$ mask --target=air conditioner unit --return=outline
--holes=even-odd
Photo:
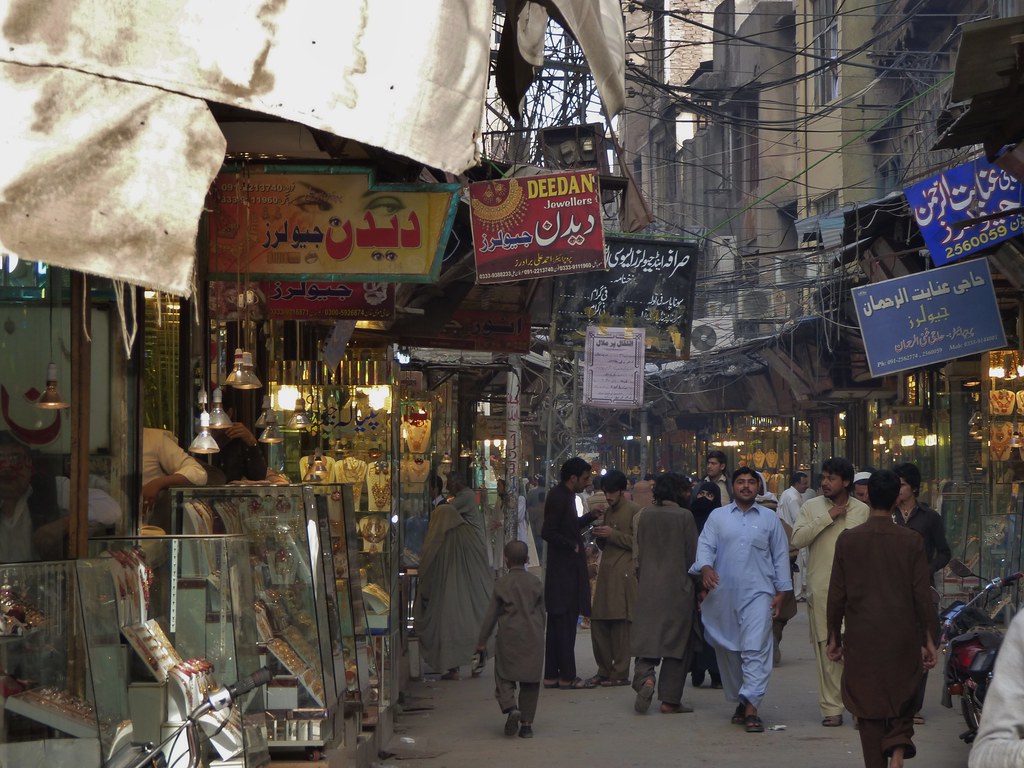
[[[715,317],[713,318],[700,318],[693,321],[691,329],[690,342],[691,355],[697,355],[715,352],[734,345],[736,339],[735,334],[735,326],[733,318]]]

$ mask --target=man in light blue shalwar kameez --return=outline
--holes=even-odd
[[[780,608],[784,593],[792,589],[788,539],[776,512],[753,502],[758,490],[758,479],[753,469],[742,466],[732,474],[734,501],[712,511],[698,540],[697,557],[689,573],[700,577],[707,594],[701,606],[705,637],[715,647],[726,699],[739,702],[731,721],[745,726],[748,732],[762,732],[764,728],[757,712],[765,693],[772,668],[773,643],[772,622]]]

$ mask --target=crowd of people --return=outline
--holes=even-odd
[[[431,639],[420,632],[424,656],[431,668],[454,680],[474,649],[484,655],[497,629],[496,696],[506,720],[505,734],[532,737],[540,689],[582,689],[631,685],[636,713],[647,713],[657,696],[662,714],[693,712],[682,696],[687,677],[698,687],[708,678],[735,707],[730,720],[749,734],[766,729],[759,714],[774,667],[781,663],[783,628],[805,601],[814,653],[822,727],[839,727],[848,710],[860,735],[865,765],[898,768],[915,753],[912,736],[920,717],[926,674],[935,663],[939,613],[934,578],[951,558],[941,516],[920,500],[921,474],[914,464],[858,472],[844,457],[831,458],[821,465],[817,493],[811,490],[808,472],[794,472],[786,489],[776,498],[759,472],[744,465],[729,473],[724,452],[710,451],[702,481],[671,471],[630,484],[625,474],[613,469],[594,477],[590,463],[578,456],[563,463],[557,485],[528,491],[516,511],[518,538],[500,543],[462,536],[467,553],[448,561],[464,564],[458,584],[477,593],[470,602],[451,588],[438,589],[429,562],[421,562],[421,594],[416,619],[425,630],[456,608],[462,616],[440,621],[447,636]],[[450,510],[469,528],[484,524],[470,490],[456,477],[447,487],[454,496]],[[579,676],[575,656],[576,630],[587,619],[597,668],[591,677]],[[485,557],[489,546],[494,560],[500,551],[507,573],[495,582]],[[543,581],[529,571],[533,550],[544,553]],[[459,649],[440,658],[429,646]],[[489,606],[479,595],[491,593]]]

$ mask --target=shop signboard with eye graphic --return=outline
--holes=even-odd
[[[374,170],[369,168],[270,165],[223,171],[213,183],[206,206],[210,277],[236,279],[239,274],[266,280],[373,282],[434,282],[439,274],[442,257],[454,219],[460,184],[378,184]]]

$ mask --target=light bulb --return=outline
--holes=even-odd
[[[329,473],[325,462],[318,447],[316,452],[313,456],[306,474],[303,479],[303,482],[324,482],[327,478]]]
[[[42,409],[55,410],[68,408],[71,404],[63,398],[58,391],[57,386],[57,365],[52,362],[47,365],[46,381],[46,385],[42,395],[36,402],[36,406]]]
[[[251,352],[245,351],[242,355],[242,375],[238,383],[234,384],[235,388],[240,389],[255,389],[263,386],[260,380],[255,374]]]
[[[234,353],[233,368],[223,383],[228,386],[237,386],[238,382],[243,381],[245,377],[245,373],[243,369],[243,350],[240,348],[236,348]]]
[[[272,408],[272,399],[271,395],[264,395],[261,413],[254,425],[256,429],[264,429],[268,423],[268,415]]]
[[[296,401],[294,410],[287,423],[287,428],[295,430],[304,430],[311,426],[311,422],[305,410],[304,398],[300,396]]]
[[[277,444],[283,442],[284,436],[277,422],[276,414],[272,410],[267,413],[267,424],[257,441],[268,444]]]
[[[232,425],[232,421],[223,408],[223,396],[222,391],[219,387],[214,390],[212,397],[212,404],[209,415],[209,427],[211,430],[226,429]]]
[[[216,441],[212,436],[209,429],[210,419],[210,415],[204,411],[200,415],[200,431],[192,442],[188,449],[190,453],[205,454],[210,454],[219,452],[219,447]]]

